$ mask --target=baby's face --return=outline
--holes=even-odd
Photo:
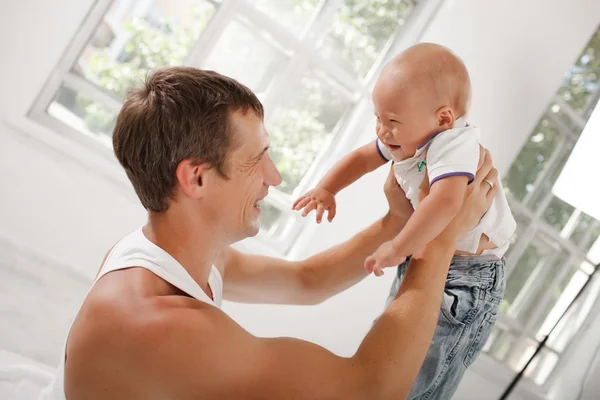
[[[378,79],[375,85],[372,96],[375,116],[377,117],[376,132],[379,139],[384,145],[388,147],[395,159],[400,159],[402,154],[406,156],[412,156],[418,147],[425,143],[431,136],[438,132],[439,127],[436,115],[436,105],[430,101],[430,97],[409,84],[401,85],[391,83],[387,80]]]

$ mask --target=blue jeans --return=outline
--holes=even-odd
[[[448,400],[452,398],[466,370],[478,356],[485,344],[495,323],[498,309],[505,290],[505,258],[500,260],[494,257],[478,256],[455,256],[452,261],[446,282],[445,291],[438,321],[433,339],[423,364],[407,398],[413,400]],[[396,296],[408,264],[408,261],[398,267],[398,272],[391,288],[386,308]]]

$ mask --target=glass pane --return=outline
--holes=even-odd
[[[264,93],[271,83],[287,62],[287,57],[274,47],[269,37],[261,34],[257,28],[250,29],[239,21],[232,21],[227,26],[218,40],[209,56],[203,64],[203,68],[213,70],[238,80],[247,86],[260,96]]]
[[[344,4],[337,12],[331,27],[327,31],[318,43],[322,55],[352,73],[362,77],[369,71],[389,40],[399,26],[403,25],[413,8],[413,2],[405,0],[373,1],[359,0],[344,0]]]
[[[514,299],[508,312],[511,317],[515,318],[523,324],[526,325],[533,323],[533,327],[532,331],[537,331],[559,297],[573,275],[575,269],[571,266],[567,265],[568,255],[565,251],[550,249],[545,246],[541,246],[537,248],[544,252],[545,256],[543,259],[538,259],[535,272],[532,272],[525,281],[516,283],[515,279],[509,280],[514,292],[520,283],[521,289],[518,296]],[[554,284],[555,279],[567,268],[573,270],[560,281]],[[535,322],[531,320],[535,317]]]
[[[72,70],[122,99],[128,88],[143,81],[151,69],[183,63],[192,47],[208,23],[215,11],[215,7],[207,1],[195,0],[170,1],[166,0],[155,0],[151,1],[116,1],[111,7],[93,37],[73,66]]]
[[[549,347],[559,352],[563,351],[577,332],[588,316],[591,309],[596,303],[600,289],[600,277],[593,275],[591,283],[586,288],[573,307],[569,310],[564,318],[560,322],[549,338],[547,343]]]
[[[582,212],[578,222],[569,239],[574,243],[580,245],[587,252],[595,241],[600,233],[600,222],[594,218]]]
[[[560,261],[555,258],[560,255],[560,248],[556,243],[546,236],[542,234],[538,234],[525,251],[511,271],[507,281],[507,285],[502,306],[503,310],[510,307],[509,313],[518,317],[520,309],[526,308],[528,295],[530,289],[538,287],[538,279],[543,279],[542,275],[546,275],[546,268],[552,268],[551,260],[560,267]]]
[[[261,229],[267,231],[274,227],[275,223],[278,221],[282,214],[281,210],[265,200],[261,205],[261,213],[259,217],[259,221]]]
[[[596,221],[592,223],[594,225],[588,238],[582,243],[582,247],[587,253],[589,250],[590,254],[596,248],[600,249],[600,221]],[[596,262],[600,261],[600,258],[596,259],[589,256],[591,261]]]
[[[600,73],[600,28],[594,35],[580,56],[576,63],[566,75],[564,82],[559,91],[559,95],[576,111],[580,113],[587,120],[588,115],[584,115],[584,112],[593,95],[599,89]]]
[[[54,117],[68,125],[82,132],[105,138],[108,145],[112,145],[110,139],[116,122],[117,114],[104,105],[85,96],[65,86],[61,86],[58,91],[54,99],[48,107],[47,112]]]
[[[495,326],[485,347],[485,351],[497,360],[500,361],[504,361],[508,355],[514,344],[517,338],[510,332],[499,327]]]
[[[539,183],[537,188],[533,188],[535,192],[527,203],[528,208],[532,210],[537,210],[544,201],[546,197],[552,190],[566,163],[571,156],[574,144],[570,141],[567,141],[559,151],[561,151],[561,155],[556,160],[554,164],[550,168],[543,180]]]
[[[553,198],[544,212],[543,215],[544,220],[558,231],[562,231],[565,226],[571,217],[571,216],[575,210],[575,208],[569,204],[563,201],[557,197],[553,196]]]
[[[531,136],[529,140],[521,151],[503,180],[503,185],[513,198],[517,200],[522,201],[528,193],[535,189],[534,184],[539,175],[546,165],[553,152],[557,149],[562,137],[562,135],[549,119],[544,117],[540,121]]]
[[[509,258],[512,248],[513,250],[513,245],[517,242],[524,232],[530,225],[531,219],[525,215],[518,212],[513,209],[513,215],[517,223],[517,226],[515,232],[510,240],[510,246],[505,257]]]
[[[549,108],[550,112],[558,117],[569,129],[572,133],[578,136],[582,133],[583,127],[577,125],[562,108],[559,104],[553,103]]]
[[[555,285],[547,290],[551,301],[547,304],[545,304],[540,315],[536,320],[533,326],[533,330],[538,332],[538,338],[540,339],[547,335],[567,308],[581,288],[588,279],[588,275],[581,270],[575,270],[567,274]],[[574,268],[571,266],[567,266],[563,265],[563,268]]]
[[[526,364],[534,353],[538,345],[538,342],[532,339],[528,338],[522,338],[514,342],[510,350],[510,354],[508,358],[507,363],[512,370],[516,371],[520,371]]]
[[[552,351],[544,347],[538,354],[529,366],[525,372],[525,376],[533,380],[537,385],[543,385],[558,363],[559,359],[559,355]]]
[[[508,278],[505,294],[502,302],[501,309],[503,312],[507,311],[510,306],[517,296],[523,285],[537,266],[540,261],[541,253],[535,245],[531,244],[527,248],[517,263],[512,269]]]
[[[254,0],[253,3],[256,8],[267,15],[280,23],[284,27],[288,29],[294,34],[299,35],[303,30],[311,16],[322,2],[322,0]]]
[[[283,180],[278,189],[288,194],[293,192],[316,158],[318,154],[326,150],[339,122],[351,105],[349,101],[340,96],[328,83],[312,77],[304,76],[291,87],[283,103],[274,109],[272,116],[268,117],[266,124],[271,136],[271,155],[281,174]]]

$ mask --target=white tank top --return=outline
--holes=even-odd
[[[168,253],[146,238],[141,227],[139,229],[119,241],[110,252],[97,277],[94,284],[102,277],[110,272],[131,267],[138,267],[145,268],[184,292],[198,300],[220,308],[222,300],[223,283],[222,278],[217,268],[213,266],[210,272],[208,283],[213,295],[212,300],[193,279],[181,264]],[[66,400],[64,388],[64,377],[66,346],[66,340],[55,381],[41,394],[40,400]]]

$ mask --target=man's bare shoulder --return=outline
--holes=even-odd
[[[240,334],[241,329],[217,307],[191,298],[180,292],[164,293],[159,283],[157,293],[144,291],[137,293],[135,289],[127,291],[131,286],[120,287],[121,277],[118,272],[111,276],[103,277],[91,291],[75,321],[68,341],[66,371],[66,389],[78,391],[82,398],[94,398],[94,390],[108,387],[121,394],[126,386],[130,396],[152,398],[158,393],[171,397],[186,398],[185,379],[186,363],[195,369],[207,367],[205,375],[210,380],[211,357],[223,343],[223,338],[228,336],[228,331],[235,330]],[[128,281],[146,277],[144,271],[128,271]],[[178,393],[173,392],[179,384],[182,391]],[[138,388],[131,382],[141,382]]]

